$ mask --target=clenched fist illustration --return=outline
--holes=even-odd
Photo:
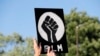
[[[48,41],[53,43],[58,41],[57,40],[56,38],[57,38],[55,35],[58,28],[58,26],[56,22],[57,21],[53,21],[55,20],[49,16],[46,16],[45,20],[43,22],[42,26],[43,30],[47,33]]]

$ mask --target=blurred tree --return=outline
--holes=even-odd
[[[70,13],[66,15],[65,16],[65,23],[67,30],[66,28],[66,32],[68,43],[68,47],[69,51],[68,56],[75,56],[76,54],[76,41],[75,28],[80,25],[81,25],[78,30],[78,34],[79,38],[78,36],[79,42],[79,56],[100,56],[100,43],[99,45],[100,41],[99,43],[100,39],[99,41],[100,37],[100,22],[97,17],[92,17],[88,16],[86,12],[77,12],[76,9],[77,8],[73,9],[72,9]]]
[[[0,56],[33,56],[33,48],[32,37],[31,37],[24,39],[21,37],[22,36],[17,33],[13,33],[12,35],[4,36],[1,32],[0,34]]]

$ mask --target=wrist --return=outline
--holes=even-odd
[[[40,56],[40,54],[34,54],[34,56]]]

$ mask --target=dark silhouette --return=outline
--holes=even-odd
[[[43,30],[47,33],[48,41],[51,42],[57,42],[56,36],[55,35],[58,28],[58,27],[57,23],[53,20],[54,19],[49,16],[47,16],[43,22],[42,26]]]

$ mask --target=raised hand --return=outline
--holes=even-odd
[[[50,47],[48,47],[47,52],[47,54],[45,55],[50,56],[56,56],[56,55],[52,49],[50,52]]]
[[[34,38],[33,40],[33,45],[34,43],[33,47],[34,51],[34,56],[40,56],[41,52],[41,44],[38,46],[37,42]]]
[[[49,16],[47,16],[44,21],[42,25],[43,30],[47,33],[48,41],[51,42],[57,42],[56,36],[55,35],[58,28],[58,27],[57,23],[53,20],[54,19]]]

